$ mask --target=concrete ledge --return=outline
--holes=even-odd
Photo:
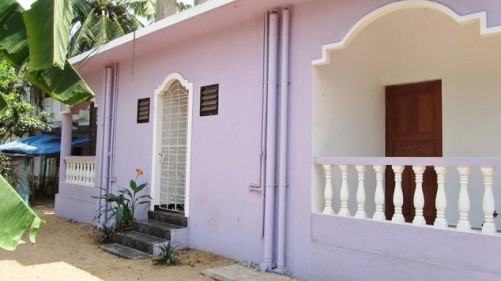
[[[268,272],[263,272],[243,266],[238,264],[228,266],[208,269],[201,273],[205,275],[216,280],[223,281],[285,281],[289,281],[296,280],[288,277],[283,276]]]

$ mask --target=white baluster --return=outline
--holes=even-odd
[[[90,182],[90,185],[93,186],[95,185],[95,162],[93,159],[91,162]]]
[[[470,168],[465,166],[457,167],[460,177],[460,190],[458,206],[459,210],[459,220],[456,228],[460,231],[471,231],[471,226],[468,218],[468,214],[470,207],[470,202],[468,193],[467,189],[468,181],[468,177],[470,172]]]
[[[492,235],[496,233],[496,227],[493,218],[493,214],[495,210],[495,203],[492,189],[493,183],[493,177],[494,171],[493,167],[481,167],[481,171],[483,176],[484,187],[483,206],[484,218],[484,222],[482,228],[482,234],[488,234]]]
[[[413,220],[413,224],[419,226],[425,226],[426,222],[423,215],[424,200],[424,196],[422,187],[423,181],[423,175],[425,168],[424,166],[413,166],[413,170],[415,174],[415,180],[416,186],[414,194],[414,198],[415,216]]]
[[[322,214],[326,214],[330,215],[334,214],[334,211],[332,206],[333,192],[332,184],[331,180],[332,176],[332,165],[323,165],[323,166],[325,173],[325,177],[326,181],[325,183],[324,194],[325,206]]]
[[[66,182],[71,183],[73,182],[73,161],[70,159],[66,159]]]
[[[85,185],[90,185],[90,160],[86,160],[84,161],[85,163],[85,177],[84,179]]]
[[[445,189],[445,179],[446,167],[442,166],[435,166],[435,171],[437,175],[437,193],[436,197],[435,204],[437,211],[437,215],[434,223],[434,227],[440,229],[444,229],[448,227],[447,222],[445,218],[445,212],[447,204]]]
[[[378,221],[383,221],[385,220],[384,209],[384,195],[383,182],[385,167],[381,165],[374,165],[373,167],[375,171],[376,175],[376,180],[375,201],[375,206],[376,204],[375,212],[373,218],[373,220]]]
[[[86,184],[86,161],[84,160],[80,160],[81,170],[81,184],[84,185]]]
[[[363,165],[356,165],[355,167],[358,174],[358,183],[356,199],[357,199],[357,210],[355,216],[357,218],[367,218],[367,216],[365,210],[365,193],[364,180],[365,166]]]
[[[347,180],[348,176],[348,166],[346,165],[340,165],[341,175],[342,181],[340,191],[340,197],[341,205],[339,213],[339,216],[342,216],[347,217],[351,215],[349,210],[348,207],[349,193]]]
[[[82,166],[82,162],[78,160],[75,161],[77,167],[76,178],[76,182],[79,184],[83,183],[82,182],[82,173],[83,171]]]
[[[75,160],[71,159],[70,162],[71,160],[71,170],[72,176],[71,181],[72,183],[76,183],[77,181],[77,167],[76,163],[77,164]]]
[[[65,167],[65,182],[68,183],[69,183],[70,179],[70,164],[68,160],[66,159],[64,159]]]
[[[395,208],[394,214],[392,218],[392,222],[399,223],[404,223],[405,219],[402,213],[403,199],[403,195],[401,183],[402,181],[402,175],[403,169],[404,167],[400,165],[393,165],[392,168],[394,172],[395,176],[395,186],[394,190],[393,201]]]
[[[92,185],[92,160],[87,160],[87,166],[88,164],[87,171],[87,185],[90,186]]]

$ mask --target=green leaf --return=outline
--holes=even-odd
[[[29,69],[33,71],[49,68],[56,66],[62,69],[66,67],[65,65],[69,36],[69,32],[73,15],[71,1],[63,0],[38,0],[32,6],[30,10],[24,12],[23,16],[26,26],[26,31],[28,38],[29,52],[30,56]]]
[[[48,69],[36,71],[30,71],[25,74],[30,80],[33,83],[40,87],[43,91],[51,96],[55,99],[69,105],[75,105],[92,99],[94,95],[92,91],[85,82],[68,61],[67,60],[63,70],[54,66]]]
[[[26,229],[30,226],[30,241],[35,244],[35,236],[42,223],[42,221],[28,205],[24,201],[21,197],[8,183],[1,175],[0,177],[0,203],[0,224],[0,247],[9,250],[14,250],[17,246],[19,240]]]
[[[3,112],[7,109],[8,105],[6,100],[5,99],[3,94],[0,94],[0,115],[4,113]]]
[[[16,0],[2,0],[0,3],[0,54],[5,58],[16,68],[20,67],[28,60],[29,52],[26,31],[22,14],[23,10]]]
[[[134,193],[138,192],[135,190],[137,189],[137,185],[135,181],[134,180],[130,180],[130,187],[134,192]]]
[[[144,189],[145,186],[146,188],[147,183],[144,183],[142,184],[137,187],[137,191],[135,192],[139,192],[143,189]]]

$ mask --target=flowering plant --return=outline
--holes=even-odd
[[[135,210],[139,205],[149,203],[149,199],[153,199],[148,195],[138,195],[147,185],[147,183],[137,184],[137,180],[139,176],[143,175],[143,170],[138,168],[136,171],[136,178],[130,180],[129,188],[122,188],[118,190],[118,195],[111,193],[107,193],[93,198],[103,199],[110,204],[109,208],[100,209],[96,215],[95,219],[99,218],[108,211],[112,212],[110,218],[114,220],[114,225],[111,226],[117,230],[115,231],[121,231],[132,228],[132,226],[135,220]]]

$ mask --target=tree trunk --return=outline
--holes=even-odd
[[[164,18],[172,15],[176,13],[177,11],[176,0],[157,0],[156,7],[156,21],[160,20]]]

